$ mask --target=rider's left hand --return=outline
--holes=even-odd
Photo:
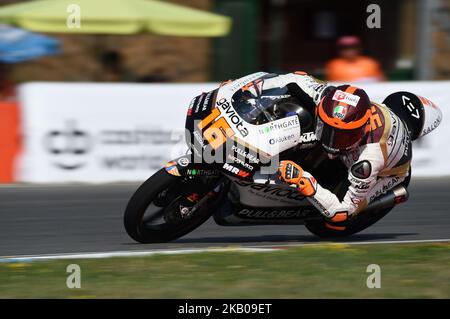
[[[278,169],[279,179],[287,183],[296,185],[301,193],[305,196],[313,196],[316,192],[317,186],[317,182],[313,176],[307,172],[302,169],[301,166],[292,161],[281,161]]]

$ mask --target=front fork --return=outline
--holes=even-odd
[[[167,173],[184,179],[191,183],[198,179],[198,181],[192,191],[184,192],[182,203],[180,203],[180,213],[183,218],[190,218],[201,207],[207,204],[207,202],[224,193],[223,190],[227,180],[220,171],[216,169],[209,164],[201,163],[191,163],[192,154],[188,154],[175,159],[167,163],[164,168]],[[222,197],[219,197],[214,204],[216,206]],[[201,182],[201,186],[197,184]]]

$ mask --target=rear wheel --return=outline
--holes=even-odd
[[[169,174],[163,169],[161,169],[142,184],[130,199],[125,211],[124,218],[124,225],[126,230],[130,237],[141,243],[151,243],[166,242],[174,240],[190,232],[205,222],[213,213],[218,203],[218,194],[212,191],[212,186],[199,179],[176,177]]]
[[[369,227],[374,224],[388,214],[392,208],[387,209],[374,211],[362,212],[356,216],[353,220],[349,221],[345,228],[346,229],[337,229],[327,227],[325,220],[312,221],[305,224],[305,227],[313,234],[323,238],[344,237],[350,236],[359,232]]]
[[[369,211],[364,211],[360,212],[357,216],[350,221],[344,230],[332,229],[326,226],[326,222],[325,219],[306,222],[305,227],[312,233],[320,237],[344,237],[352,235],[357,233],[371,226],[377,222],[389,213],[394,207]],[[408,175],[403,182],[399,184],[406,188],[408,188],[411,178],[411,169],[410,167]],[[343,196],[347,186],[343,186],[345,187],[340,187],[341,195]],[[346,179],[345,181],[347,184],[348,182]]]

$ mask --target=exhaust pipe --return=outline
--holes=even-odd
[[[384,195],[380,196],[369,204],[364,211],[368,211],[375,210],[391,208],[395,206],[408,200],[409,196],[407,189],[403,186],[398,186],[393,189],[389,191]]]

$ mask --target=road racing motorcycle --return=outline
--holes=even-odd
[[[186,119],[186,141],[189,149],[186,154],[169,162],[141,185],[130,199],[124,214],[124,226],[130,237],[141,243],[169,242],[188,234],[212,217],[217,224],[223,226],[279,225],[303,225],[312,233],[321,237],[339,237],[352,235],[365,229],[384,217],[394,206],[407,200],[409,179],[375,199],[360,213],[348,221],[344,231],[326,227],[326,219],[312,204],[293,187],[279,182],[276,173],[279,160],[289,159],[301,164],[304,169],[312,173],[321,185],[333,191],[339,197],[345,194],[347,179],[347,168],[339,161],[331,161],[323,153],[314,133],[314,117],[308,108],[284,89],[262,94],[262,83],[268,74],[259,72],[222,85],[217,89],[196,97],[189,106]],[[405,122],[412,140],[422,137],[436,128],[442,120],[442,113],[431,101],[408,92],[395,92],[382,101]]]

